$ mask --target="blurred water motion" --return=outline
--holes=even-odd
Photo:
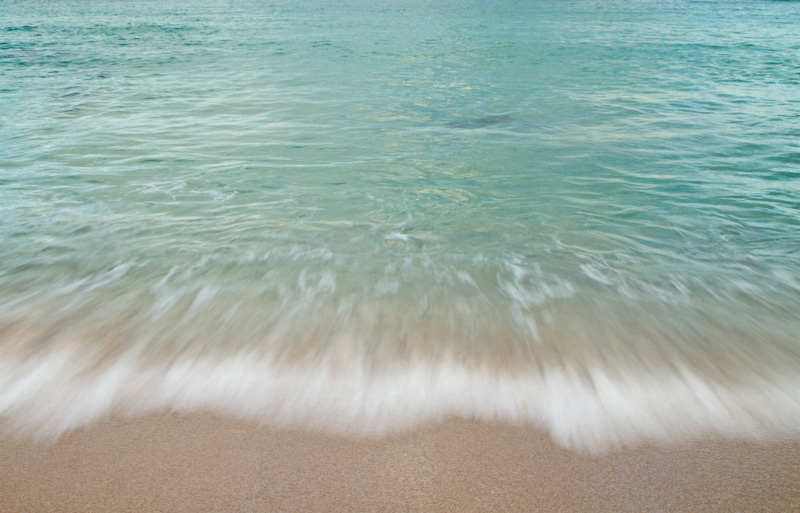
[[[115,411],[212,408],[278,422],[359,433],[381,433],[455,415],[542,424],[563,445],[593,449],[645,439],[666,440],[707,433],[752,437],[797,436],[800,428],[800,168],[796,71],[800,65],[800,36],[790,22],[793,5],[763,1],[683,5],[587,1],[440,5],[403,1],[388,7],[365,2],[225,6],[212,0],[187,7],[164,2],[29,2],[7,6],[1,60],[4,117],[0,139],[0,417],[44,435],[55,435]]]

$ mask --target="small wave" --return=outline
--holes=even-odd
[[[130,414],[167,409],[178,411],[211,410],[262,421],[274,426],[297,426],[352,435],[381,435],[454,416],[530,424],[546,428],[555,442],[569,448],[594,452],[644,441],[665,442],[712,434],[751,439],[800,435],[800,381],[795,377],[770,382],[754,376],[728,387],[682,368],[659,374],[608,371],[597,367],[579,372],[576,368],[547,369],[539,373],[505,373],[470,367],[450,361],[422,362],[389,367],[379,371],[371,370],[356,357],[332,356],[315,364],[290,366],[242,352],[222,359],[186,358],[156,367],[130,354],[98,368],[85,353],[63,351],[20,361],[4,359],[0,367],[0,416],[11,419],[18,428],[29,430],[43,437],[56,437],[116,411]]]

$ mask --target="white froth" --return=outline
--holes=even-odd
[[[380,435],[452,416],[523,423],[545,427],[555,442],[574,449],[594,451],[645,441],[667,441],[709,434],[748,438],[800,435],[800,382],[768,382],[754,377],[731,389],[681,368],[672,374],[646,375],[593,369],[587,374],[568,369],[552,370],[540,375],[513,375],[467,367],[447,361],[399,366],[376,374],[354,359],[344,370],[340,362],[320,362],[312,366],[289,367],[243,354],[222,359],[186,359],[158,367],[147,367],[132,354],[116,360],[101,371],[91,370],[86,356],[64,351],[24,361],[5,361],[0,364],[0,415],[42,436],[53,437],[97,420],[113,411],[137,413],[167,408],[182,411],[213,410],[260,420],[273,425],[295,425],[356,435]]]

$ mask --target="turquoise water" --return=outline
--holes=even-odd
[[[0,44],[0,415],[27,429],[55,435],[116,410],[212,409],[284,423],[361,433],[385,432],[452,415],[528,422],[545,427],[560,444],[585,447],[712,433],[749,436],[800,435],[800,4],[795,2],[427,1],[367,2],[123,1],[57,1],[3,2]]]

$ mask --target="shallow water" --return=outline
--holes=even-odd
[[[216,408],[280,423],[380,433],[455,414],[544,424],[560,444],[594,448],[646,438],[664,440],[710,432],[752,437],[800,434],[800,79],[800,8],[795,2],[543,2],[271,2],[185,2],[7,2],[0,39],[0,293],[0,415],[45,434],[59,434],[116,409]]]

